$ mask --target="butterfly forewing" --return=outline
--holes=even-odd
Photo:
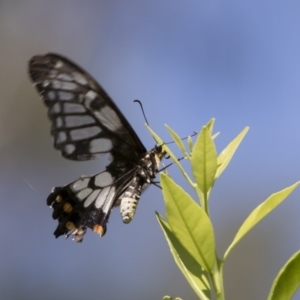
[[[140,155],[146,152],[145,148],[131,126],[105,91],[94,79],[79,67],[69,60],[56,54],[49,54],[42,56],[34,56],[29,63],[29,70],[30,76],[48,108],[48,115],[52,122],[51,134],[53,135],[55,148],[59,149],[64,157],[74,160],[87,160],[95,157],[95,155],[103,153],[111,153],[113,157],[123,161],[129,158],[138,161]]]

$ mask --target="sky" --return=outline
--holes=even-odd
[[[220,132],[216,142],[218,153],[247,125],[250,129],[227,169],[215,184],[210,201],[210,210],[216,238],[217,252],[222,256],[242,223],[252,210],[270,195],[300,180],[300,104],[300,1],[259,0],[259,1],[174,0],[82,1],[9,0],[0,2],[0,234],[0,299],[132,299],[160,299],[167,294],[188,300],[197,298],[176,266],[155,217],[155,210],[164,215],[164,205],[161,191],[154,186],[149,187],[142,195],[134,220],[128,226],[122,223],[118,208],[113,210],[105,237],[101,238],[89,231],[81,245],[62,237],[56,240],[52,234],[57,224],[51,217],[51,209],[46,206],[46,199],[53,187],[67,184],[83,175],[90,175],[102,171],[107,163],[107,159],[79,162],[65,160],[54,148],[46,108],[32,86],[27,73],[27,63],[33,55],[54,52],[70,58],[90,73],[104,88],[114,100],[140,137],[147,149],[151,149],[155,143],[145,128],[144,119],[139,106],[133,103],[134,98],[142,100],[150,126],[166,141],[171,140],[163,124],[167,124],[183,137],[197,131],[212,118],[216,119],[215,132]],[[289,198],[249,233],[231,253],[224,267],[226,299],[266,299],[274,277],[290,256],[300,248],[299,228],[300,191],[296,190]],[[187,184],[175,166],[168,169],[177,183],[187,189]],[[299,292],[294,299],[300,299]]]

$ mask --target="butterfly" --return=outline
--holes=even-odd
[[[60,55],[51,53],[44,55],[35,55],[29,62],[29,74],[32,81],[48,109],[48,115],[52,123],[51,134],[54,139],[54,147],[59,150],[65,158],[77,161],[90,160],[102,154],[110,153],[110,161],[105,170],[93,176],[83,176],[67,185],[62,187],[55,187],[47,199],[47,204],[53,208],[53,219],[58,219],[58,225],[54,233],[56,238],[62,235],[71,236],[77,242],[82,242],[88,227],[101,236],[105,234],[109,217],[113,207],[120,205],[121,215],[124,223],[129,223],[133,218],[142,192],[148,185],[152,183],[158,171],[159,165],[166,153],[161,145],[156,145],[152,150],[147,151],[134,130],[113,101],[100,85],[84,70],[68,59]]]

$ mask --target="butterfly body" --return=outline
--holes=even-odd
[[[111,211],[114,206],[120,205],[123,222],[128,223],[132,220],[142,191],[153,181],[158,170],[159,164],[165,153],[162,146],[157,146],[148,152],[126,119],[105,91],[94,79],[78,66],[66,58],[56,54],[48,54],[41,56],[34,56],[29,63],[29,75],[48,108],[48,115],[52,123],[51,133],[54,138],[54,147],[60,151],[64,157],[73,160],[90,160],[101,154],[110,153],[111,161],[104,171],[93,176],[83,177],[63,187],[55,187],[46,202],[53,208],[53,218],[58,220],[58,226],[54,233],[56,237],[63,235],[71,235],[75,241],[81,242],[88,227],[102,236],[106,231],[106,226]]]

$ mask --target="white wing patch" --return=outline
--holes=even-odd
[[[52,87],[55,89],[73,90],[75,90],[77,88],[77,84],[76,84],[73,82],[64,81],[58,80],[53,80],[52,83]]]
[[[59,69],[63,67],[64,65],[62,61],[60,60],[58,61],[57,61],[54,67],[55,69]]]
[[[93,190],[90,188],[86,188],[82,190],[76,194],[76,197],[81,201],[83,200],[92,193]]]
[[[75,72],[72,72],[72,76],[74,77],[75,81],[79,83],[79,84],[86,85],[88,84],[88,82],[86,78],[81,74],[77,72],[73,71]]]
[[[113,179],[110,173],[108,172],[103,172],[95,176],[95,178],[94,182],[96,186],[103,187],[107,186],[113,183]]]
[[[111,131],[116,131],[123,127],[120,120],[116,113],[108,106],[103,107],[100,112],[96,111],[94,112],[99,121],[108,129]]]
[[[85,96],[87,98],[85,99],[94,100],[98,97],[100,96],[95,92],[92,90],[91,90],[87,92]],[[87,105],[88,107],[90,106],[88,105]]]
[[[63,108],[64,112],[67,113],[81,113],[86,112],[85,108],[82,105],[73,103],[64,103]]]
[[[81,129],[71,130],[70,132],[72,140],[76,141],[86,139],[88,139],[93,137],[100,133],[102,131],[99,127],[93,126],[94,127],[89,127]]]
[[[65,101],[73,100],[74,96],[74,94],[70,92],[60,91],[58,91],[58,98],[62,101],[66,100]]]
[[[72,81],[73,80],[72,76],[68,75],[70,74],[64,73],[62,73],[58,75],[57,78],[65,81]]]
[[[49,91],[47,94],[47,100],[51,100],[52,101],[56,99],[56,93],[53,91]]]
[[[57,143],[62,143],[66,141],[67,139],[66,133],[63,131],[62,131],[58,133]]]
[[[95,205],[96,208],[102,208],[102,209],[104,213],[108,213],[108,209],[107,209],[109,206],[109,210],[112,206],[112,202],[111,201],[113,198],[115,194],[115,188],[111,186],[107,187],[102,190],[101,191],[96,200]]]
[[[70,188],[75,192],[83,189],[87,187],[89,183],[90,179],[89,177],[87,178],[83,178],[78,180],[72,184],[71,184]]]
[[[80,115],[78,116],[66,116],[64,119],[67,127],[77,127],[85,125],[94,124],[95,122],[95,121],[91,116],[87,115]]]
[[[88,197],[85,201],[84,203],[84,207],[87,207],[93,203],[98,196],[101,191],[101,189],[97,189],[93,191]]]
[[[116,187],[112,186],[109,191],[106,197],[106,200],[104,204],[103,205],[102,209],[105,214],[109,214],[110,211],[113,205],[112,200],[114,198],[115,194],[115,188]],[[98,197],[97,202],[99,198],[100,197]],[[110,188],[105,188],[108,189]]]
[[[45,89],[48,85],[49,87],[50,81],[49,80],[45,80],[42,85],[43,85],[43,86]]]
[[[74,145],[72,144],[68,144],[64,146],[64,149],[67,154],[72,154],[75,150],[76,149]]]
[[[98,138],[100,139],[95,139],[91,141],[89,150],[90,150],[91,153],[94,153],[107,152],[112,149],[112,144],[111,140],[110,140],[106,138]]]
[[[57,103],[55,104],[50,108],[49,113],[52,114],[56,114],[61,112],[61,107],[60,103]]]
[[[56,127],[59,128],[63,126],[63,122],[61,117],[57,117],[59,118],[56,118]]]

